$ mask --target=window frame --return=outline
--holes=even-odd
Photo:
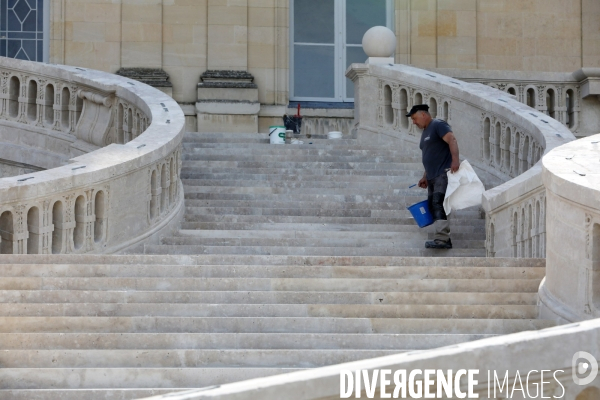
[[[346,96],[346,78],[344,74],[346,69],[347,57],[346,47],[363,47],[359,44],[346,44],[346,0],[334,0],[334,34],[334,97],[307,97],[295,96],[294,92],[295,82],[295,44],[312,45],[308,43],[295,43],[294,38],[294,18],[295,0],[290,0],[289,19],[289,101],[340,102],[354,102],[354,98]],[[394,32],[394,0],[386,0],[386,26]]]
[[[36,50],[36,54],[35,59],[29,61],[32,61],[48,63],[50,56],[50,22],[51,11],[50,13],[51,1],[49,0],[41,0],[43,10],[41,18],[42,20],[42,31],[36,30],[35,33],[36,37],[40,33],[42,34],[41,41],[41,47],[42,59],[37,59],[38,54]],[[7,36],[3,36],[0,38],[4,39],[9,40],[11,31],[7,30]],[[2,15],[1,18],[8,18],[8,15]],[[20,39],[23,40],[28,40],[26,39]],[[39,0],[35,0],[36,2]],[[35,39],[36,41],[39,39]]]

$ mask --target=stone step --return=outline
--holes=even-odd
[[[259,185],[246,187],[232,186],[224,186],[208,185],[204,186],[185,184],[186,198],[193,198],[188,195],[193,193],[226,194],[257,195],[262,196],[281,195],[283,194],[292,197],[299,195],[312,195],[316,201],[324,196],[371,196],[374,191],[373,189],[361,188],[360,186],[348,188],[307,187],[296,188],[294,187],[281,187],[261,186]],[[381,188],[375,192],[380,196],[387,197],[396,196],[400,199],[403,196],[410,196],[415,198],[417,202],[428,199],[426,193],[420,194],[415,194],[415,192],[407,192],[407,189],[399,188]],[[319,206],[315,203],[315,207]]]
[[[148,303],[192,304],[356,304],[398,304],[455,305],[537,305],[537,293],[441,292],[369,292],[270,291],[142,291],[102,290],[98,291],[78,290],[0,290],[0,300],[4,303],[72,303],[105,303],[141,304]]]
[[[241,380],[251,379],[301,370],[297,368],[150,368],[139,367],[138,368],[0,368],[0,386],[3,390],[12,389],[28,389],[41,388],[64,389],[109,389],[132,388],[199,388],[212,385],[218,385]]]
[[[189,169],[187,168],[182,170],[180,176],[183,179],[208,180],[248,180],[248,179],[273,183],[290,182],[325,182],[329,181],[379,183],[395,184],[402,185],[408,180],[417,182],[423,175],[423,170],[407,170],[402,172],[402,175],[397,174],[391,175],[367,175],[363,174],[351,175],[347,173],[337,174],[304,174],[300,171],[294,171],[290,173],[285,173],[275,170],[271,173],[250,173],[244,170],[238,172],[218,173],[209,173],[197,168]]]
[[[369,169],[371,170],[348,169],[337,169],[327,168],[318,169],[274,168],[257,168],[215,167],[200,161],[198,162],[186,161],[181,170],[182,175],[195,173],[198,174],[209,174],[213,175],[222,174],[226,176],[231,174],[250,177],[257,175],[262,175],[270,177],[277,176],[290,177],[298,176],[307,179],[314,179],[322,177],[350,177],[366,179],[386,177],[394,177],[400,174],[403,176],[415,176],[420,177],[423,173],[423,167],[421,163],[406,164],[404,169],[393,170]],[[200,165],[195,166],[196,162]]]
[[[541,279],[513,279],[509,278],[499,279],[474,278],[468,279],[426,279],[414,278],[400,279],[389,278],[377,279],[355,278],[247,278],[197,278],[193,277],[185,278],[159,277],[155,278],[135,277],[89,277],[85,278],[75,277],[5,277],[0,282],[0,290],[95,290],[190,291],[194,290],[223,291],[238,291],[242,290],[255,291],[302,291],[369,292],[442,292],[446,291],[465,292],[536,292]]]
[[[508,334],[527,330],[542,329],[556,324],[552,321],[533,319],[521,319],[429,318],[347,318],[325,317],[153,317],[0,317],[0,332],[5,333],[170,333],[278,333],[336,333],[359,334],[384,333],[427,334]]]
[[[187,390],[189,388],[169,388],[163,389],[147,388],[125,389],[127,388],[113,389],[55,389],[46,388],[42,389],[0,389],[0,398],[4,400],[53,400],[57,399],[66,400],[79,400],[83,399],[88,400],[125,400],[144,399],[150,397],[164,395],[168,395],[174,392],[179,392]]]
[[[412,240],[416,238],[420,240],[433,238],[433,233],[426,230],[419,232],[400,232],[378,231],[373,232],[365,231],[350,231],[322,230],[319,234],[314,231],[292,230],[216,230],[181,230],[170,236],[171,238],[180,237],[211,238],[228,238],[251,239],[313,239],[318,238],[340,240],[338,239],[369,240]],[[452,238],[458,240],[484,240],[482,233],[456,233],[454,229],[452,233]]]
[[[133,304],[101,303],[52,304],[21,303],[17,304],[0,304],[0,317],[135,317],[149,315],[156,317],[236,317],[279,318],[290,317],[309,318],[313,317],[320,318],[468,318],[491,319],[535,319],[538,314],[538,306],[522,305],[413,305],[398,305],[316,304],[272,304],[268,305],[246,304],[175,304],[155,303]]]
[[[79,254],[61,255],[19,255],[3,254],[0,258],[0,266],[27,265],[36,264],[45,268],[49,265],[63,264],[100,265],[98,264],[119,265],[129,264],[142,265],[253,265],[316,266],[377,266],[381,267],[396,266],[434,266],[457,267],[496,267],[500,266],[531,267],[545,267],[545,259],[509,258],[447,258],[443,259],[433,258],[381,256],[355,257],[315,256],[250,256],[228,255],[192,255],[188,256],[172,255],[154,255],[134,254],[112,255]]]
[[[384,232],[404,232],[414,234],[424,238],[432,236],[431,228],[419,228],[416,224],[410,225],[386,224],[358,224],[314,223],[292,222],[285,223],[281,222],[276,223],[272,222],[219,222],[212,221],[204,222],[192,222],[184,220],[181,224],[181,228],[186,231],[199,230],[229,230],[242,231],[246,230],[277,231],[308,232],[328,232],[332,231],[347,232]],[[475,223],[468,225],[457,225],[451,222],[451,229],[453,237],[455,233],[469,234],[471,233],[479,235],[478,237],[485,238],[485,224]]]
[[[326,161],[321,159],[298,161],[294,161],[285,157],[281,157],[281,161],[268,160],[258,156],[256,161],[246,161],[242,160],[238,157],[230,156],[226,159],[215,157],[202,157],[200,154],[193,157],[188,157],[183,161],[183,165],[187,167],[192,167],[200,169],[207,168],[237,168],[241,170],[248,169],[264,168],[271,169],[294,169],[298,170],[302,169],[313,170],[326,169],[333,170],[384,171],[403,171],[414,170],[416,167],[408,169],[406,163],[417,164],[421,161],[414,158],[404,160],[399,160],[395,163],[389,162],[385,163],[377,162],[342,162]]]
[[[401,246],[404,248],[418,248],[423,247],[425,241],[428,237],[419,236],[411,239],[400,238],[388,239],[360,239],[352,238],[344,239],[324,237],[308,238],[276,238],[237,238],[233,237],[225,238],[209,238],[185,237],[181,236],[173,237],[163,237],[160,242],[162,245],[183,246],[200,246],[211,247],[215,246],[256,247],[266,247],[307,248],[314,247],[367,248],[394,248]],[[481,249],[485,248],[485,240],[481,238],[477,240],[472,239],[464,240],[453,238],[452,242],[455,249]]]
[[[268,350],[282,349],[297,350],[317,350],[321,349],[342,350],[388,350],[399,351],[425,349],[456,344],[495,336],[490,334],[442,334],[429,333],[423,334],[367,333],[363,334],[325,333],[288,333],[284,332],[272,333],[179,333],[175,332],[163,333],[78,333],[63,332],[59,333],[0,333],[0,349],[5,350],[112,350],[167,350],[171,349],[184,350],[212,349],[217,350],[239,349]]]
[[[490,266],[471,266],[419,265],[387,266],[367,265],[363,266],[299,265],[183,265],[109,264],[58,264],[41,267],[36,264],[21,264],[13,265],[0,265],[0,277],[8,279],[48,279],[47,284],[51,283],[50,279],[65,278],[116,278],[120,279],[133,278],[207,278],[216,278],[309,279],[426,279],[543,279],[546,269],[542,266],[519,266],[515,264]]]
[[[426,193],[411,191],[404,193],[399,189],[397,192],[389,194],[360,194],[352,193],[348,194],[322,193],[304,194],[300,192],[291,194],[287,193],[269,193],[269,201],[278,202],[310,202],[319,204],[322,202],[353,203],[362,203],[364,204],[386,202],[384,203],[394,203],[403,202],[406,204],[412,204],[427,199]],[[208,191],[200,192],[191,192],[194,187],[190,187],[184,196],[186,200],[226,200],[237,201],[241,200],[258,201],[265,201],[265,193],[253,193],[250,191],[245,191],[248,193],[216,193]]]
[[[463,249],[455,248],[448,250],[442,250],[419,248],[394,248],[380,247],[376,248],[370,247],[355,248],[341,247],[279,247],[267,246],[261,247],[249,246],[245,247],[223,246],[196,246],[192,245],[188,246],[156,245],[145,245],[144,250],[145,254],[166,254],[189,255],[201,254],[226,255],[230,254],[243,255],[280,255],[303,256],[324,256],[347,257],[382,256],[413,257],[485,257],[487,251],[483,248],[477,249]]]
[[[366,169],[378,169],[375,167],[384,165],[391,169],[395,168],[404,169],[404,163],[417,163],[422,161],[419,157],[403,155],[393,156],[379,156],[375,157],[369,154],[351,154],[347,155],[331,154],[316,154],[314,155],[295,152],[279,154],[263,154],[259,152],[255,153],[239,150],[226,151],[218,150],[213,151],[205,149],[200,149],[203,151],[193,152],[187,152],[182,154],[182,159],[184,163],[187,161],[202,161],[209,162],[213,161],[222,162],[236,162],[238,166],[260,166],[264,167],[273,164],[277,164],[284,165],[288,168],[295,164],[302,163],[308,163],[312,164],[312,168],[344,168],[344,166],[352,166],[359,165],[367,167]]]
[[[266,208],[281,209],[315,209],[315,203],[312,201],[302,201],[254,200],[223,200],[201,199],[185,199],[185,203],[186,207],[218,207],[223,208],[228,207],[253,208],[262,209]],[[392,202],[355,202],[333,201],[320,201],[318,205],[318,209],[325,210],[402,210],[403,205],[408,203],[402,199]],[[481,218],[481,213],[478,211],[464,211],[453,211],[450,215],[456,215],[467,216],[475,218]]]
[[[360,217],[383,218],[391,219],[396,218],[405,219],[412,218],[411,212],[401,206],[394,209],[382,209],[350,208],[320,208],[310,207],[310,203],[305,203],[302,208],[290,207],[255,207],[233,206],[229,207],[225,206],[210,206],[196,205],[186,206],[186,215],[257,215],[280,216],[308,216],[331,217]],[[482,220],[479,212],[473,212],[469,213],[453,213],[451,220],[479,219]]]
[[[410,177],[401,182],[394,183],[376,182],[366,182],[347,180],[338,180],[332,179],[324,181],[284,181],[274,182],[248,179],[232,180],[192,179],[181,178],[185,188],[194,187],[243,187],[258,188],[269,187],[279,189],[310,189],[314,188],[335,189],[360,189],[361,192],[370,191],[385,192],[400,190],[408,191],[410,185],[416,183],[414,177]],[[421,196],[427,199],[427,192],[419,190],[407,193],[402,193],[414,196]]]
[[[221,349],[215,350],[207,349],[195,350],[197,349],[141,350],[137,349],[125,350],[110,349],[106,350],[94,350],[90,349],[85,351],[84,358],[81,350],[5,350],[0,353],[0,364],[3,368],[138,368],[142,366],[146,368],[314,368],[401,353],[406,350],[360,350],[318,349]]]
[[[253,215],[241,215],[231,214],[215,215],[189,214],[184,214],[184,222],[194,222],[247,223],[270,223],[277,224],[282,223],[286,224],[293,223],[302,223],[341,224],[364,225],[368,224],[405,225],[418,226],[412,217],[397,218],[379,217],[353,217],[319,216]],[[485,226],[485,221],[478,218],[453,218],[450,223],[451,229],[456,226],[464,225]]]
[[[413,204],[411,199],[405,200],[400,197],[396,202],[376,202],[368,203],[340,202],[330,201],[316,204],[310,201],[280,201],[272,199],[270,195],[265,194],[262,201],[242,200],[187,199],[185,199],[186,214],[191,216],[200,215],[237,215],[241,216],[248,215],[288,216],[353,217],[399,219],[412,219],[412,215],[408,209]],[[466,220],[485,221],[480,210],[453,210],[447,217],[452,221]]]
[[[408,156],[413,157],[418,154],[402,148],[362,146],[347,142],[343,143],[335,144],[331,142],[313,142],[313,144],[305,143],[301,145],[287,146],[265,146],[264,143],[253,142],[239,143],[195,142],[183,141],[183,153],[188,154],[200,153],[207,154],[232,154],[243,153],[275,155],[291,154],[306,155],[362,155],[374,158],[380,157],[401,156]]]
[[[380,143],[373,141],[366,142],[351,139],[333,140],[329,140],[316,137],[307,138],[301,134],[297,139],[304,143],[291,145],[291,138],[286,140],[286,145],[270,145],[268,136],[240,138],[224,137],[226,138],[206,137],[194,137],[187,134],[183,140],[184,146],[189,147],[225,148],[229,147],[234,148],[254,148],[262,150],[266,148],[275,151],[280,151],[286,149],[294,149],[297,151],[308,149],[332,149],[341,150],[345,149],[352,150],[358,149],[363,150],[368,150],[375,153],[383,152],[392,150],[406,153],[407,154],[418,154],[419,150],[417,145],[412,148],[405,148],[397,146],[393,148],[387,143]]]

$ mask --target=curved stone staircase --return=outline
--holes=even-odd
[[[423,192],[408,188],[422,174],[419,159],[400,150],[348,141],[312,140],[313,144],[274,147],[253,135],[236,135],[234,140],[217,134],[191,134],[186,137],[183,170],[187,210],[181,231],[163,239],[160,245],[146,245],[146,255],[92,256],[3,256],[0,260],[0,399],[133,399],[188,388],[195,388],[395,353],[433,348],[503,334],[552,326],[554,322],[537,319],[537,290],[544,273],[544,260],[476,258],[483,255],[484,224],[477,210],[454,213],[452,225],[455,250],[436,252],[422,248],[428,233],[415,227],[404,207],[423,198]]]

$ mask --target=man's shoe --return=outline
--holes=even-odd
[[[431,241],[427,241],[425,244],[425,248],[440,249],[452,249],[452,244],[451,239],[448,239],[448,241],[444,241],[439,239],[438,239]]]

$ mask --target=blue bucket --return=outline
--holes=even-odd
[[[422,228],[433,224],[433,217],[429,210],[428,204],[428,200],[425,200],[408,207],[407,208],[410,212],[420,228]]]

